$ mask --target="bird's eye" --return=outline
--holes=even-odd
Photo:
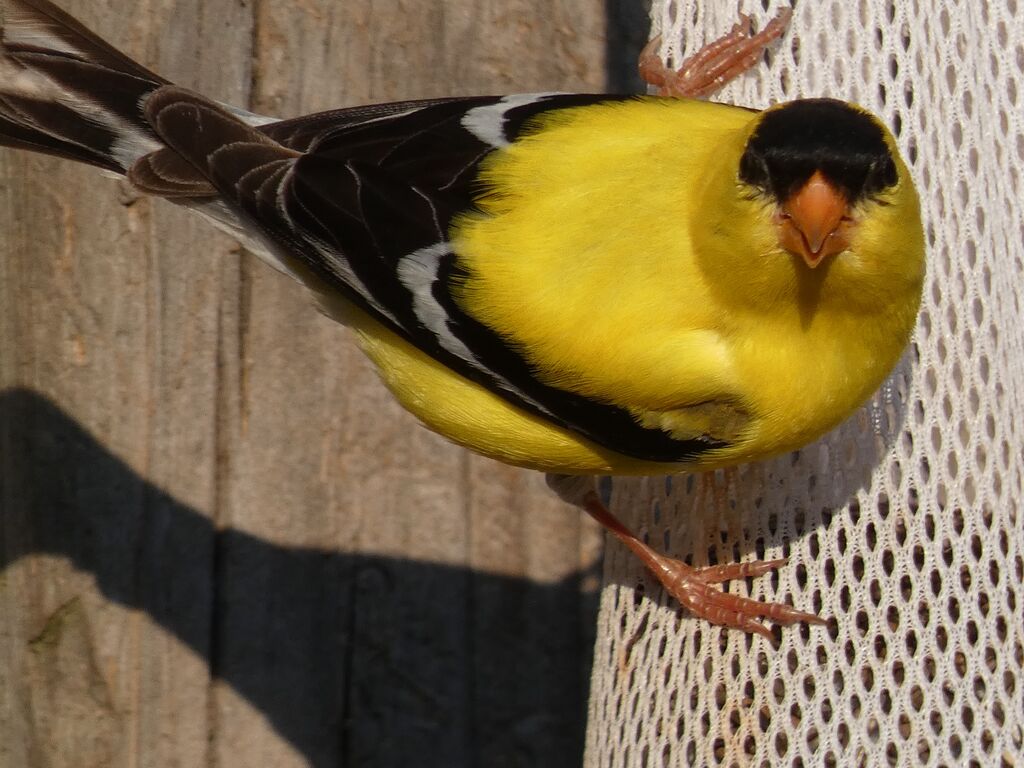
[[[869,196],[895,185],[898,180],[898,176],[895,165],[890,156],[872,163],[868,170],[864,185],[865,191]]]

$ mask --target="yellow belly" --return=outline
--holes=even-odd
[[[689,463],[654,462],[637,459],[609,450],[518,407],[439,363],[349,304],[336,300],[323,303],[326,312],[355,330],[358,343],[376,367],[383,381],[401,404],[431,430],[472,451],[504,463],[542,471],[575,474],[650,475],[712,469],[765,458],[800,447],[844,420],[873,390],[896,361],[874,355],[866,369],[855,373],[852,381],[839,382],[840,377],[851,378],[851,357],[867,364],[866,354],[848,355],[835,348],[816,357],[822,368],[809,377],[806,366],[782,365],[775,358],[781,353],[779,344],[767,339],[753,346],[773,358],[773,366],[746,355],[754,371],[773,370],[772,381],[748,381],[748,389],[764,396],[780,392],[787,393],[788,402],[757,402],[750,432],[723,449],[711,450]],[[840,333],[838,338],[855,338],[854,333]],[[817,342],[818,349],[829,348],[822,341]],[[776,414],[775,418],[765,418],[766,413]],[[811,357],[805,352],[797,357]]]

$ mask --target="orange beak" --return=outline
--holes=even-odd
[[[793,254],[801,256],[809,268],[816,268],[827,257],[841,252],[849,246],[849,234],[853,223],[845,196],[824,178],[824,174],[817,170],[803,186],[784,203],[776,219],[779,230],[779,242],[782,247]]]

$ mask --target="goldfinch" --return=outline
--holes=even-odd
[[[554,486],[627,541],[692,613],[717,623],[766,634],[759,616],[786,623],[818,619],[782,605],[766,605],[720,592],[714,582],[764,573],[781,562],[694,569],[651,552],[614,519],[592,490],[561,475],[658,474],[726,467],[797,449],[842,422],[876,389],[898,360],[916,319],[924,271],[924,246],[916,193],[892,136],[878,120],[857,106],[827,99],[800,100],[761,111],[677,98],[565,94],[464,98],[362,106],[279,121],[223,105],[168,82],[124,56],[46,0],[0,0],[3,11],[0,65],[0,143],[79,160],[126,177],[140,191],[189,207],[231,233],[265,261],[303,283],[328,315],[350,326],[389,389],[423,424],[466,448],[507,463],[552,473]],[[781,31],[776,27],[747,47],[746,56]],[[735,74],[728,60],[717,72]]]

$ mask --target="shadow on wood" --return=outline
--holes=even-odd
[[[630,0],[605,0],[605,15],[607,20],[605,44],[605,69],[606,89],[611,93],[646,93],[647,85],[640,76],[637,64],[641,51],[651,36],[651,27],[648,4]]]
[[[46,555],[67,558],[78,569],[91,574],[106,600],[143,612],[209,664],[211,686],[223,681],[246,699],[311,765],[570,766],[581,762],[596,593],[581,594],[581,573],[556,584],[542,584],[439,565],[327,550],[278,546],[238,530],[216,531],[206,517],[152,486],[94,440],[53,403],[26,389],[0,394],[0,595],[12,586],[4,578],[25,559]],[[31,634],[12,616],[5,617],[18,653],[46,654],[59,646],[74,605],[68,603]],[[20,679],[9,692],[17,708],[31,721],[30,687],[49,684],[44,680]],[[7,595],[7,605],[25,604],[31,595]]]

